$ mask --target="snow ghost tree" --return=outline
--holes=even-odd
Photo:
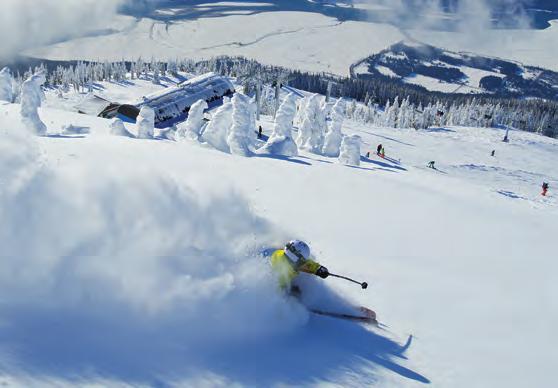
[[[273,132],[269,139],[261,150],[274,155],[293,156],[298,155],[298,148],[292,137],[293,121],[296,114],[296,98],[294,94],[290,93],[281,104],[276,116]]]
[[[339,162],[343,164],[358,166],[360,165],[360,144],[361,138],[357,135],[352,135],[350,136],[345,136],[343,137],[340,149]]]
[[[227,140],[231,153],[236,155],[245,156],[251,156],[252,152],[250,148],[252,144],[251,132],[255,131],[255,124],[251,121],[252,115],[249,97],[240,93],[236,93],[232,99],[233,112],[232,117],[232,126],[228,135]]]
[[[178,126],[179,130],[178,137],[184,137],[190,140],[199,140],[200,135],[205,124],[204,117],[204,112],[208,107],[207,102],[200,99],[193,104],[190,108],[188,113],[188,117],[185,123]]]
[[[43,135],[46,134],[47,129],[45,124],[41,120],[38,114],[38,109],[41,105],[43,96],[41,86],[46,82],[46,78],[44,72],[39,72],[29,77],[22,85],[21,90],[21,114],[24,125],[31,131],[39,135]]]
[[[126,129],[123,122],[118,118],[114,118],[111,122],[110,127],[110,131],[111,135],[120,136],[133,137],[131,133]]]
[[[227,140],[227,136],[232,124],[233,104],[229,101],[224,101],[223,105],[217,109],[217,110],[206,127],[201,136],[201,140],[207,143],[213,147],[223,152],[231,152]]]
[[[13,92],[12,88],[13,78],[11,73],[9,69],[6,67],[0,71],[0,101],[13,102]]]
[[[342,126],[344,118],[345,105],[342,99],[338,99],[332,109],[331,115],[331,119],[328,132],[326,134],[322,153],[326,156],[333,157],[338,157],[340,152],[340,146],[343,138],[342,131]]]
[[[325,109],[320,104],[321,97],[315,93],[308,100],[306,104],[304,104],[304,111],[302,114],[304,118],[299,128],[299,134],[297,138],[297,143],[300,148],[303,148],[315,153],[321,153],[323,145],[326,125]]]
[[[146,105],[142,106],[136,121],[137,127],[137,137],[141,139],[149,139],[154,137],[154,126],[155,114],[153,109]]]

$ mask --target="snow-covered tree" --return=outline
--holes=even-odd
[[[154,126],[155,114],[152,108],[146,105],[143,105],[136,120],[137,130],[137,137],[141,139],[149,139],[154,137]]]
[[[46,81],[45,73],[40,72],[31,76],[22,84],[21,93],[21,114],[24,125],[31,131],[39,135],[43,135],[46,134],[47,129],[45,124],[41,120],[38,114],[38,108],[41,106],[43,93],[41,87]]]
[[[207,102],[201,99],[192,104],[188,112],[188,116],[186,122],[178,126],[178,138],[184,137],[190,140],[199,140],[200,135],[205,124],[204,117],[204,112],[208,107]]]
[[[119,118],[115,118],[111,121],[110,126],[110,131],[111,135],[119,136],[134,137],[125,127],[123,122]]]
[[[360,146],[361,140],[360,136],[356,135],[352,135],[348,136],[343,137],[340,149],[339,162],[343,164],[358,166],[360,165]]]
[[[233,121],[232,126],[228,135],[227,140],[231,153],[236,155],[245,156],[251,156],[252,154],[251,148],[252,144],[251,132],[255,131],[255,124],[251,121],[252,117],[249,97],[240,93],[236,93],[232,99],[233,112],[232,117]]]
[[[13,102],[13,78],[10,69],[6,67],[0,71],[0,101]]]
[[[340,153],[340,148],[343,136],[342,133],[342,127],[344,118],[345,110],[345,104],[342,99],[338,99],[332,109],[331,116],[331,120],[329,125],[329,129],[325,136],[323,151],[323,155],[331,157],[338,157]]]
[[[291,92],[284,100],[280,106],[275,119],[273,132],[266,143],[262,148],[261,151],[274,155],[293,156],[298,155],[298,148],[292,137],[293,121],[296,114],[296,96]]]
[[[227,140],[228,133],[232,125],[233,106],[231,101],[224,101],[223,105],[217,109],[217,110],[213,115],[209,123],[206,127],[201,136],[201,140],[207,143],[218,150],[229,153],[230,149]]]
[[[389,100],[384,111],[384,125],[387,127],[391,128],[395,128],[397,124],[397,119],[399,107],[398,97],[396,97],[393,104],[390,107]]]
[[[304,106],[303,121],[299,129],[299,134],[297,138],[297,143],[299,148],[303,148],[315,153],[321,153],[323,145],[325,130],[327,125],[323,107],[321,106],[320,101],[321,97],[315,93],[308,100]]]

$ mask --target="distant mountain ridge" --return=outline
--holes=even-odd
[[[497,58],[493,58],[465,52],[455,52],[416,42],[400,42],[353,65],[351,69],[351,76],[358,78],[387,78],[399,80],[403,83],[417,85],[423,87],[427,90],[446,93],[494,95],[517,98],[540,98],[558,100],[558,73],[553,71],[531,66],[526,66],[517,62]]]

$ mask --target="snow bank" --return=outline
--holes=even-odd
[[[225,101],[222,106],[217,109],[201,136],[201,140],[207,143],[213,147],[223,152],[231,152],[227,140],[228,132],[232,125],[233,106],[230,101]]]
[[[188,113],[188,117],[185,123],[177,127],[179,131],[178,136],[179,138],[184,137],[190,140],[199,140],[200,135],[205,124],[204,117],[204,112],[208,107],[206,100],[198,100],[191,106]]]
[[[277,113],[274,125],[274,129],[272,134],[260,151],[263,152],[275,155],[292,156],[298,155],[298,148],[292,137],[293,122],[296,112],[296,96],[291,92],[283,101]]]
[[[119,136],[134,137],[125,127],[123,122],[119,118],[115,118],[111,121],[110,126],[110,132],[112,135]]]
[[[21,93],[21,114],[22,120],[26,128],[37,135],[44,135],[47,131],[46,125],[42,122],[38,114],[38,109],[41,105],[43,96],[41,86],[47,81],[44,73],[40,72],[31,76],[22,84]]]
[[[331,115],[331,119],[328,132],[326,133],[325,138],[324,145],[322,153],[326,156],[333,157],[338,157],[340,152],[340,146],[343,138],[342,129],[345,111],[345,105],[342,99],[338,99],[332,109]]]
[[[340,149],[339,162],[344,164],[358,166],[360,165],[360,144],[361,140],[360,136],[356,135],[349,136],[345,136],[343,137]]]
[[[251,110],[252,110],[249,97],[240,93],[236,93],[232,99],[232,104],[233,108],[232,119],[233,123],[227,138],[227,142],[231,153],[242,156],[250,156],[252,153],[251,149],[252,143],[252,137],[251,133],[255,131],[255,123],[252,121],[253,117]]]
[[[52,170],[40,165],[40,152],[28,136],[0,131],[0,175],[3,184],[0,189],[0,245],[2,249],[0,277],[2,332],[0,336],[0,360],[20,365],[39,374],[86,377],[99,371],[129,380],[145,379],[147,374],[187,373],[216,366],[206,361],[223,354],[229,359],[248,343],[291,331],[306,322],[308,315],[299,304],[290,302],[276,291],[268,264],[255,254],[263,247],[276,246],[287,238],[263,219],[253,214],[248,204],[235,193],[224,193],[221,198],[206,194],[202,200],[187,188],[163,177],[145,179],[145,173],[72,164]],[[9,351],[3,346],[10,343]]]
[[[0,71],[0,101],[13,102],[13,93],[12,86],[13,78],[11,73],[9,69],[6,67]]]
[[[154,128],[155,114],[152,108],[144,104],[141,109],[137,118],[137,137],[141,139],[149,139],[154,137]]]

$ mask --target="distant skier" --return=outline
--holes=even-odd
[[[380,143],[377,147],[377,154],[379,157],[383,148],[383,145],[381,144]]]
[[[369,150],[366,154],[366,158],[370,158],[370,153]]]
[[[380,154],[379,154],[381,158],[385,158],[385,149],[382,145],[380,152]]]
[[[546,182],[543,182],[542,186],[542,190],[543,190],[541,194],[542,196],[546,196],[549,186],[550,185]]]
[[[261,125],[260,124],[258,131],[258,139],[262,139],[263,130]]]
[[[491,155],[493,158],[495,155],[495,150],[492,150]]]
[[[292,240],[282,249],[276,250],[271,257],[271,264],[274,271],[278,276],[281,289],[286,290],[295,295],[300,294],[300,289],[296,286],[292,286],[292,281],[302,272],[316,275],[324,279],[329,276],[329,272],[327,268],[310,259],[310,248],[305,242],[298,240]]]
[[[428,164],[428,168],[435,169],[435,161],[430,161]]]

